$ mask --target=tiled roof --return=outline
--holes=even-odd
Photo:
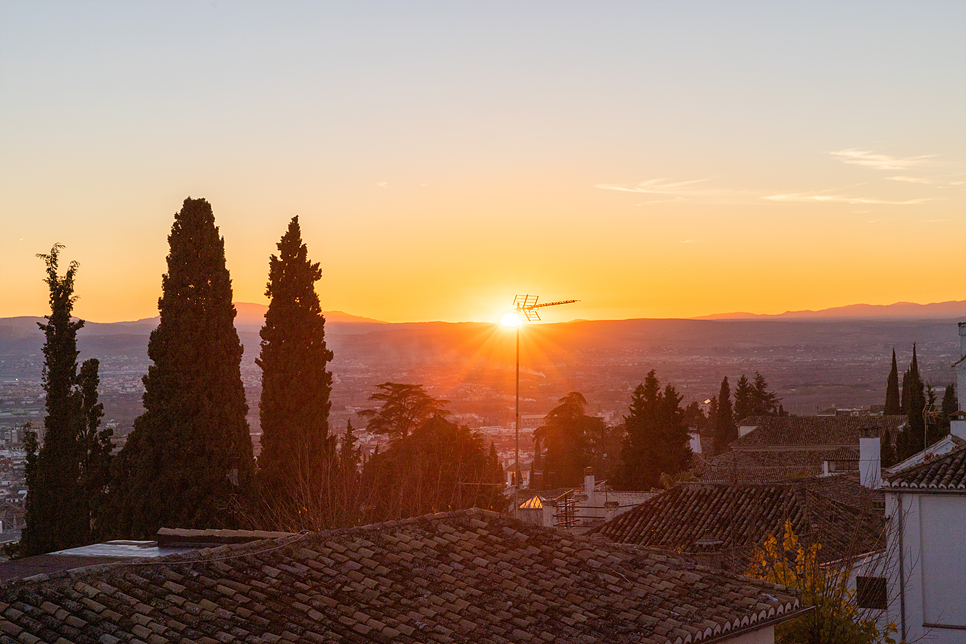
[[[827,446],[858,446],[861,428],[868,426],[880,427],[880,436],[893,436],[906,421],[906,416],[810,416],[808,417],[749,417],[740,421],[738,426],[757,426],[755,429],[731,444],[734,449],[753,449],[770,446],[791,446],[804,447]]]
[[[844,447],[830,449],[810,450],[737,450],[726,452],[710,459],[701,467],[695,470],[696,475],[703,481],[740,482],[781,482],[787,479],[822,474],[824,461],[834,462],[839,468],[858,470],[859,453],[856,449]]]
[[[959,447],[944,455],[939,456],[920,464],[887,476],[884,485],[889,489],[929,490],[966,491],[966,447]]]
[[[794,590],[710,569],[645,548],[625,546],[537,527],[491,512],[472,510],[355,528],[216,548],[144,562],[113,564],[0,584],[0,642],[69,642],[79,644],[194,642],[209,644],[234,641],[256,643],[303,642],[699,642],[795,614],[800,606]]]
[[[683,483],[598,527],[597,532],[615,541],[675,550],[729,569],[744,570],[754,545],[760,546],[769,534],[781,535],[785,521],[790,521],[795,532],[806,543],[821,543],[820,559],[827,561],[881,549],[884,542],[884,517],[875,509],[874,492],[836,475],[834,485],[822,478],[770,484]],[[705,557],[710,553],[727,553],[730,557]]]

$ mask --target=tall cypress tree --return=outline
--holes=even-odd
[[[333,441],[329,439],[328,422],[332,376],[326,367],[333,357],[325,342],[323,314],[315,287],[322,274],[319,264],[309,261],[296,215],[292,220],[277,246],[279,254],[271,256],[266,294],[270,302],[261,334],[261,354],[256,362],[262,370],[262,391],[259,411],[262,431],[262,450],[258,462],[262,488],[267,500],[276,505],[276,514],[280,511],[298,523],[298,514],[285,511],[304,505],[299,498],[307,494],[317,496],[322,493],[324,478],[333,458]]]
[[[884,414],[887,415],[897,415],[901,414],[901,403],[899,385],[897,364],[895,351],[893,347],[892,356],[892,364],[890,373],[888,377]]]
[[[734,395],[734,417],[736,422],[754,414],[754,390],[750,382],[746,376],[742,373],[736,384]]]
[[[71,315],[74,302],[74,280],[78,267],[77,261],[72,262],[63,276],[58,273],[58,255],[63,246],[55,243],[49,255],[39,254],[46,264],[51,314],[46,316],[47,324],[38,324],[45,334],[44,354],[45,360],[42,377],[46,398],[45,432],[42,446],[27,471],[28,492],[25,505],[25,526],[20,544],[21,553],[27,556],[86,544],[89,518],[82,513],[82,489],[79,483],[81,463],[78,437],[80,408],[78,396],[74,390],[77,374],[76,333],[85,323],[81,320],[71,321]]]
[[[248,408],[240,375],[240,362],[243,350],[233,323],[236,312],[232,302],[231,280],[225,264],[224,241],[215,225],[211,206],[204,199],[187,199],[176,215],[169,238],[168,272],[162,276],[163,295],[159,300],[160,324],[151,334],[147,352],[153,363],[144,379],[144,413],[135,420],[134,428],[117,460],[113,503],[118,521],[116,532],[132,538],[152,537],[160,527],[204,528],[233,527],[241,523],[239,504],[251,486],[254,469],[252,445],[246,418]]]
[[[713,454],[718,455],[727,450],[729,444],[738,438],[738,432],[732,409],[730,387],[727,377],[723,377],[717,398],[717,412],[714,420],[713,441]]]
[[[925,422],[923,414],[926,404],[925,386],[919,371],[916,348],[914,344],[911,364],[904,374],[902,385],[904,408],[907,421],[905,428],[898,434],[896,448],[898,462],[904,460],[924,449],[925,433]]]

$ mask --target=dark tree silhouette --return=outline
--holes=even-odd
[[[45,261],[51,313],[40,327],[45,332],[43,383],[46,394],[45,434],[42,446],[38,446],[36,434],[28,433],[26,480],[28,488],[25,523],[19,554],[26,556],[88,544],[91,540],[91,527],[98,524],[103,492],[106,486],[111,448],[111,430],[98,431],[103,407],[97,402],[98,360],[92,359],[84,362],[78,376],[77,363],[76,333],[85,323],[81,320],[70,320],[74,301],[74,280],[79,265],[72,261],[63,277],[58,272],[59,253],[63,246],[55,243],[49,255],[37,255]]]
[[[778,397],[774,392],[769,391],[766,378],[757,371],[753,382],[752,399],[752,416],[775,416],[780,415],[780,402]]]
[[[651,370],[634,391],[628,415],[624,419],[626,434],[621,454],[621,468],[618,484],[623,489],[647,490],[658,486],[662,475],[674,476],[688,467],[691,455],[685,412],[680,408],[681,397],[671,384],[667,384],[662,393],[655,371]]]
[[[374,492],[367,497],[370,507],[366,520],[379,521],[416,516],[428,513],[455,510],[474,506],[501,511],[505,510],[503,471],[485,449],[481,438],[466,427],[449,422],[440,414],[435,414],[406,435],[398,437],[385,452],[373,455],[366,464],[364,471],[365,487]]]
[[[754,389],[746,376],[742,374],[737,381],[734,393],[734,418],[736,423],[747,417],[754,415]]]
[[[159,301],[160,324],[150,335],[148,354],[153,362],[143,380],[145,413],[135,420],[134,429],[116,461],[112,505],[117,517],[116,533],[132,538],[150,538],[162,525],[189,528],[231,527],[240,525],[244,501],[251,488],[254,471],[252,443],[246,418],[247,405],[240,375],[240,362],[243,350],[233,323],[235,315],[230,276],[225,264],[224,241],[216,228],[211,207],[204,199],[187,199],[176,215],[169,238],[168,272],[162,278],[163,294]]]
[[[956,395],[954,384],[950,384],[945,388],[943,398],[941,404],[941,425],[944,430],[944,434],[949,432],[950,428],[950,422],[952,417],[958,410],[958,399]]]
[[[892,366],[887,381],[887,385],[884,414],[887,415],[899,415],[902,413],[901,408],[901,404],[897,364],[895,351],[893,347],[892,356]]]
[[[374,433],[385,434],[393,440],[404,438],[437,414],[448,415],[443,407],[448,401],[436,399],[426,393],[421,385],[386,382],[377,386],[377,390],[368,400],[383,403],[379,409],[370,409],[359,412],[358,416],[368,419],[367,430]]]
[[[266,294],[270,301],[261,333],[261,351],[256,363],[262,370],[262,388],[259,411],[262,431],[262,451],[258,460],[260,483],[264,498],[279,510],[288,509],[292,517],[292,529],[307,527],[299,524],[296,497],[307,489],[322,493],[334,446],[329,437],[328,422],[332,376],[326,367],[333,357],[325,342],[324,319],[315,286],[322,274],[319,264],[309,261],[306,247],[301,238],[298,217],[294,217],[277,246],[279,254],[271,256]]]
[[[723,377],[717,398],[717,408],[714,420],[713,437],[713,454],[717,455],[726,451],[731,442],[738,439],[738,430],[732,410],[730,388],[727,377]]]
[[[602,420],[585,414],[587,400],[578,392],[572,392],[558,400],[560,404],[549,412],[544,420],[544,424],[534,432],[534,441],[546,451],[542,454],[543,470],[543,478],[542,485],[546,488],[579,486],[583,481],[584,468],[593,464],[593,437],[605,434],[606,429]]]
[[[907,422],[905,428],[898,434],[896,444],[896,457],[899,463],[924,449],[924,439],[929,439],[925,435],[925,420],[923,414],[926,404],[925,386],[919,372],[915,343],[911,364],[904,374],[902,385],[902,396]]]

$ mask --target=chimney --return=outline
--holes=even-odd
[[[593,508],[596,506],[595,489],[596,482],[592,467],[586,467],[584,474],[584,491],[587,497],[587,502],[588,507]]]
[[[881,446],[878,427],[867,426],[860,429],[860,463],[860,485],[870,488],[875,489],[881,488]]]

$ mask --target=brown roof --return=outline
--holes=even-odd
[[[703,481],[738,482],[781,482],[791,478],[798,478],[817,475],[823,473],[823,462],[829,461],[834,463],[838,471],[849,470],[858,471],[859,452],[855,449],[846,447],[812,450],[734,450],[716,456],[694,470],[696,475]]]
[[[675,550],[722,567],[741,571],[746,568],[753,548],[762,544],[769,534],[781,536],[786,521],[790,521],[795,532],[806,543],[822,543],[821,561],[830,561],[881,549],[884,542],[884,518],[874,502],[876,494],[845,477],[834,476],[827,479],[809,479],[767,484],[747,483],[683,483],[604,524],[597,532],[615,541]],[[710,553],[727,553],[728,557],[706,557]]]
[[[112,644],[119,642],[336,642],[699,642],[796,613],[800,604],[794,590],[706,568],[648,549],[612,544],[598,538],[580,537],[529,525],[492,512],[470,510],[355,528],[216,548],[137,563],[114,564],[0,584],[0,641]]]
[[[887,488],[898,490],[940,490],[961,492],[966,491],[966,447],[959,447],[944,455],[940,456],[886,477],[884,484]]]
[[[862,427],[871,426],[880,428],[880,436],[892,437],[906,421],[906,416],[811,416],[807,417],[749,417],[740,421],[738,426],[757,426],[755,429],[731,444],[734,449],[757,449],[768,447],[858,446]]]

